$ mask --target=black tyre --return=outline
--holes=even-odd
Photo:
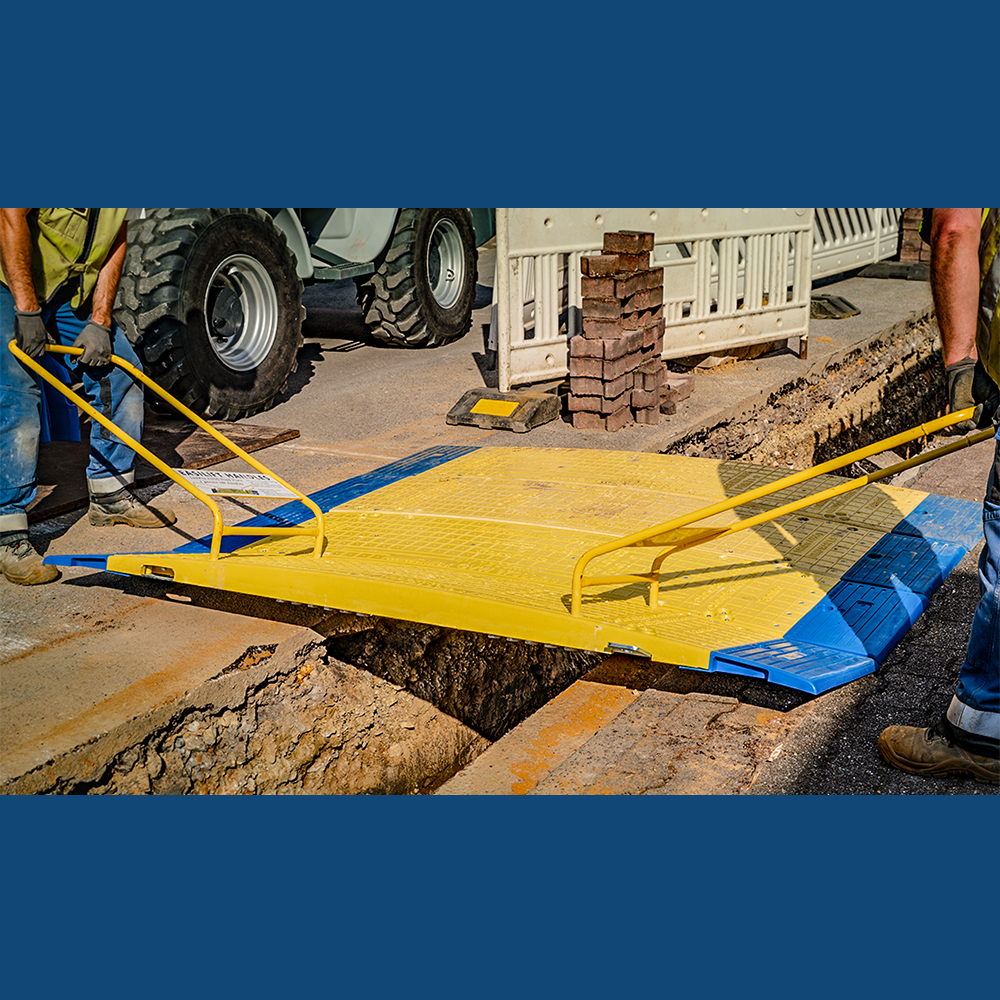
[[[217,419],[236,420],[267,408],[286,385],[302,341],[302,283],[284,236],[265,212],[256,208],[159,209],[147,210],[149,217],[129,225],[129,243],[115,317],[136,345],[151,378],[196,412]]]
[[[379,260],[375,274],[356,279],[359,303],[373,335],[386,343],[404,347],[429,347],[442,345],[458,339],[469,330],[477,280],[477,254],[470,210],[461,208],[401,209],[389,247]]]

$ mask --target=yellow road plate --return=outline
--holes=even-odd
[[[471,407],[470,412],[476,414],[507,417],[511,416],[521,404],[517,401],[497,400],[488,399],[484,398],[479,400],[476,404]]]
[[[758,527],[672,555],[662,567],[659,605],[649,608],[647,583],[586,588],[580,617],[569,615],[571,573],[579,555],[597,545],[776,480],[783,471],[740,463],[634,453],[560,449],[482,448],[334,507],[328,517],[325,554],[315,559],[309,538],[271,536],[213,561],[204,555],[170,553],[108,557],[108,569],[137,575],[169,569],[175,581],[602,652],[611,644],[635,647],[657,660],[705,669],[714,650],[777,640],[825,597],[846,571],[888,531],[917,507],[926,494],[880,485],[869,486]],[[707,524],[729,524],[843,481],[828,475],[713,518]],[[656,549],[625,549],[597,559],[587,570],[597,576],[647,571]]]

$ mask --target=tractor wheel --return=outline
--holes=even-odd
[[[442,345],[458,339],[469,330],[477,280],[477,253],[470,211],[463,208],[401,209],[389,247],[378,261],[375,274],[356,279],[359,301],[372,334],[383,342],[402,347],[430,347]]]
[[[296,272],[296,262],[283,235],[266,213],[257,208],[160,209],[147,210],[150,217],[130,225],[126,263],[120,286],[116,319],[136,345],[150,377],[191,409],[207,417],[233,421],[268,408],[283,389],[296,366],[297,351],[302,342],[302,283]]]

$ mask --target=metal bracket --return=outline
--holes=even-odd
[[[606,647],[605,652],[613,654],[618,653],[652,659],[652,654],[636,646],[612,642],[609,642]]]

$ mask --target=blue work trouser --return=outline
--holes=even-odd
[[[27,508],[36,496],[38,451],[41,423],[41,379],[16,359],[7,346],[14,337],[14,302],[10,291],[0,285],[0,531],[27,530]],[[117,366],[79,366],[74,356],[55,354],[69,369],[74,382],[83,381],[83,395],[96,409],[136,440],[140,440],[143,426],[143,391],[128,375]],[[109,494],[132,482],[135,452],[95,420],[90,434],[90,459],[86,470],[90,492]],[[57,307],[43,306],[43,320],[58,344],[70,347],[89,319],[89,308],[82,310],[82,319],[66,303]],[[124,332],[112,324],[112,352],[140,369],[141,365]]]
[[[994,746],[1000,746],[1000,588],[997,581],[1000,576],[1000,428],[998,428],[994,461],[990,474],[983,511],[985,543],[979,562],[981,598],[977,606],[966,654],[955,695],[947,712],[948,721],[959,730]]]

